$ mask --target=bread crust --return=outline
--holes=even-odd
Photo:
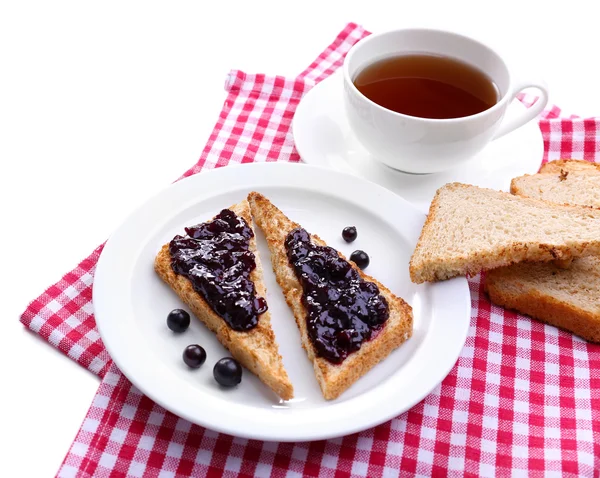
[[[487,273],[484,283],[484,288],[490,299],[496,305],[513,310],[575,334],[591,342],[600,342],[600,315],[591,313],[566,302],[540,292],[519,278],[518,274],[513,273],[510,267],[491,271]],[[507,287],[507,280],[511,282],[511,287]]]
[[[442,205],[441,192],[452,191],[459,189],[484,189],[459,183],[449,183],[438,190],[431,204],[428,215],[409,265],[409,269],[411,280],[416,283],[431,282],[445,280],[459,275],[474,276],[484,271],[523,262],[545,262],[559,260],[567,265],[572,258],[587,254],[600,253],[600,238],[596,241],[583,241],[573,244],[551,244],[524,242],[514,242],[507,246],[497,246],[492,254],[487,251],[473,251],[453,257],[438,256],[432,257],[430,253],[425,251],[427,244],[431,239],[432,232],[438,219],[438,213]],[[581,206],[563,206],[550,204],[544,201],[526,198],[522,200],[535,203],[541,207],[570,209],[578,212],[589,209]],[[511,194],[493,191],[498,194],[513,198]],[[597,214],[594,209],[590,209],[590,214]]]
[[[294,315],[295,320],[301,334],[302,345],[313,365],[315,375],[321,388],[324,398],[328,400],[337,398],[354,383],[411,336],[413,323],[412,308],[403,300],[395,295],[377,280],[365,274],[351,262],[350,263],[363,279],[375,283],[389,304],[390,316],[377,336],[362,344],[359,350],[351,354],[340,364],[333,364],[317,355],[308,334],[306,323],[307,310],[302,303],[302,288],[287,257],[284,241],[288,233],[301,225],[290,220],[264,196],[253,191],[248,197],[253,216],[257,224],[263,231],[270,249],[273,268],[278,282],[282,289],[287,303]],[[311,240],[318,245],[327,245],[317,235],[311,234]],[[340,257],[345,258],[339,251]]]
[[[228,349],[232,356],[253,373],[279,396],[285,400],[293,399],[293,387],[285,370],[282,361],[271,325],[271,319],[269,310],[260,315],[257,326],[247,331],[236,331],[230,328],[222,318],[216,314],[202,296],[194,290],[191,282],[186,277],[177,274],[172,270],[169,249],[169,244],[165,244],[157,254],[154,265],[156,273],[172,288],[198,319],[217,335],[218,340]],[[257,296],[266,297],[266,289],[263,279],[263,270],[256,244],[256,240],[254,236],[250,241],[250,251],[255,254],[256,262],[256,267],[249,276],[255,286]],[[243,201],[229,208],[239,216],[243,217],[250,227],[254,230],[248,201],[244,199]]]

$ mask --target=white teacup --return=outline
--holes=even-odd
[[[537,116],[546,106],[548,99],[548,90],[544,82],[516,80],[499,54],[487,46],[473,39],[451,32],[427,29],[402,29],[372,35],[358,42],[348,53],[343,63],[344,97],[348,119],[354,133],[366,149],[378,160],[392,168],[411,173],[433,173],[449,169],[470,159],[490,142],[520,127]],[[497,104],[482,112],[466,117],[446,119],[430,119],[406,115],[384,108],[363,95],[353,83],[356,76],[367,66],[383,58],[416,53],[432,54],[454,58],[476,67],[488,76],[496,85],[499,91]],[[507,108],[518,92],[529,87],[536,87],[541,93],[535,104],[514,117],[503,119]]]

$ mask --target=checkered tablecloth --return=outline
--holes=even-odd
[[[458,361],[443,383],[413,409],[375,428],[338,439],[305,443],[278,443],[247,440],[213,432],[175,416],[147,398],[128,381],[111,361],[96,330],[91,300],[94,271],[102,246],[31,303],[21,318],[22,323],[102,379],[99,390],[57,475],[62,476],[251,476],[298,477],[302,476],[367,477],[408,475],[433,476],[599,476],[600,463],[600,346],[589,344],[565,332],[491,305],[484,295],[479,277],[471,279],[472,315],[468,339]],[[296,106],[305,92],[339,68],[348,49],[368,33],[356,24],[349,24],[314,62],[295,79],[231,71],[225,85],[227,96],[211,137],[198,162],[184,176],[231,163],[262,161],[301,161],[294,147],[290,125]],[[560,118],[561,111],[555,107],[547,109],[539,120],[545,143],[545,161],[560,158],[599,159],[598,119]],[[532,98],[521,97],[526,104]]]

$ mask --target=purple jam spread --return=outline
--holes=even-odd
[[[318,356],[322,357],[335,364],[339,364],[351,353],[360,349],[362,343],[372,338],[382,328],[389,316],[389,308],[386,299],[380,295],[378,285],[362,279],[357,271],[345,260],[340,258],[336,250],[330,247],[316,245],[310,242],[310,235],[303,228],[296,228],[287,235],[285,243],[288,258],[303,288],[303,304],[307,310],[307,324],[308,334]]]
[[[267,304],[264,298],[256,296],[254,284],[249,278],[250,273],[256,268],[255,256],[249,249],[250,239],[255,235],[244,219],[228,209],[223,209],[212,221],[185,228],[187,236],[177,236],[168,244],[171,257],[171,266],[174,272],[189,279],[195,291],[199,293],[216,313],[235,331],[248,331],[258,324],[258,316],[267,310]]]

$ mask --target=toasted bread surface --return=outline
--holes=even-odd
[[[510,191],[515,195],[548,201],[558,204],[586,206],[600,208],[600,175],[595,168],[591,170],[581,170],[568,173],[564,170],[558,173],[547,173],[521,176],[512,180]]]
[[[590,174],[600,174],[600,164],[589,162],[590,161],[571,159],[560,159],[558,160],[551,161],[541,166],[539,173],[545,173],[560,174],[562,172],[570,173],[583,172]]]
[[[286,400],[293,398],[293,387],[284,368],[282,361],[271,325],[271,319],[269,311],[261,314],[257,326],[247,331],[236,331],[230,328],[222,318],[218,316],[200,294],[194,290],[192,284],[186,277],[177,274],[172,270],[169,249],[169,245],[165,244],[161,249],[155,259],[155,271],[177,294],[181,299],[204,324],[217,335],[218,339],[241,364],[253,373],[279,396]],[[257,296],[266,298],[266,289],[263,279],[263,270],[256,244],[255,236],[250,241],[249,250],[255,254],[256,268],[250,273],[250,278],[254,284]],[[229,208],[239,216],[243,217],[249,226],[253,228],[253,223],[248,201],[245,199],[239,203]]]
[[[586,207],[557,205],[535,199],[517,197],[508,193],[451,182],[438,190],[431,204],[429,213],[409,266],[412,282],[438,281],[461,275],[473,276],[484,270],[488,270],[521,262],[542,262],[600,253],[600,211]]]
[[[589,341],[600,342],[600,287],[600,258],[596,256],[589,256],[574,260],[570,268],[566,270],[557,267],[552,263],[518,264],[489,271],[485,278],[485,289],[493,303],[506,308],[512,309],[547,323],[571,332]]]
[[[596,256],[588,256],[568,261],[569,269],[565,271],[565,264],[558,263],[518,264],[493,270],[486,274],[484,286],[492,302],[501,306],[512,309],[575,334],[590,341],[600,342],[600,305],[597,300],[600,295],[600,258]],[[565,203],[596,207],[600,206],[600,165],[580,160],[557,160],[546,164],[541,169],[539,174],[515,178],[511,185],[511,193],[560,204]]]
[[[549,162],[542,166],[538,174],[522,176],[512,179],[510,191],[513,195],[543,200],[557,204],[586,206],[600,209],[600,165],[583,160],[562,159]],[[553,261],[558,268],[569,268],[574,258],[566,258]]]
[[[307,310],[302,303],[303,290],[287,257],[284,241],[288,233],[301,225],[290,220],[264,196],[253,191],[248,197],[254,219],[265,235],[271,254],[272,265],[278,282],[282,289],[287,303],[294,315],[296,323],[300,331],[302,345],[313,365],[315,375],[321,388],[324,397],[329,400],[337,398],[348,388],[412,335],[412,308],[403,300],[395,295],[379,282],[365,274],[351,262],[350,263],[364,280],[374,282],[379,288],[380,292],[388,301],[390,313],[388,320],[376,337],[362,344],[359,350],[351,354],[340,364],[334,364],[317,355],[308,334],[306,323]],[[326,245],[318,236],[312,234],[311,239],[315,244]],[[340,257],[345,257],[339,252]]]

